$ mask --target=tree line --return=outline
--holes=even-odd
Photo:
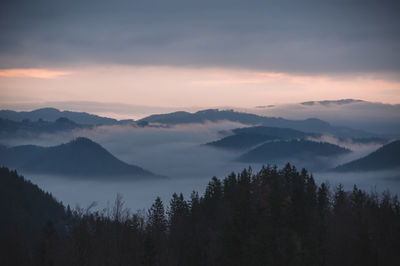
[[[22,237],[13,239],[14,243],[6,243],[10,251],[3,257],[9,265],[192,265],[397,265],[400,260],[400,206],[398,198],[387,192],[380,194],[373,192],[368,193],[354,186],[353,191],[345,191],[341,185],[331,189],[326,183],[316,184],[314,179],[304,168],[300,171],[289,164],[282,168],[267,166],[255,173],[249,168],[237,174],[233,173],[221,180],[213,176],[202,195],[194,191],[187,200],[182,194],[173,194],[169,203],[164,203],[158,197],[146,212],[131,213],[124,206],[122,197],[118,195],[112,208],[101,211],[78,208],[72,211],[68,207],[65,212],[65,230],[58,230],[52,221],[47,222],[36,245],[21,248]]]

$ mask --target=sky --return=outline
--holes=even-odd
[[[35,103],[50,103],[68,108],[68,103],[78,108],[88,102],[103,104],[119,104],[181,109],[187,108],[228,106],[245,107],[316,100],[352,98],[395,104],[400,102],[400,3],[396,1],[346,0],[263,1],[207,0],[201,1],[165,0],[130,1],[126,0],[108,1],[4,0],[0,4],[0,107],[26,108]]]

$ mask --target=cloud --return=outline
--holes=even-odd
[[[29,144],[33,144],[41,146],[52,146],[67,142],[77,137],[87,137],[100,144],[113,154],[118,158],[128,163],[138,165],[155,173],[177,178],[181,178],[186,177],[190,172],[192,177],[208,177],[218,174],[224,174],[235,169],[240,169],[248,165],[230,162],[239,155],[231,152],[217,150],[207,147],[201,145],[220,138],[220,131],[224,131],[243,126],[242,124],[234,122],[225,122],[211,123],[179,125],[168,128],[140,128],[129,126],[100,126],[93,129],[80,129],[70,132],[64,132],[57,134],[43,134],[33,139],[27,138],[22,139],[20,138],[0,140],[0,143],[9,146],[13,146]]]
[[[224,68],[167,67],[153,66],[103,65],[90,66],[73,68],[73,74],[55,79],[2,78],[0,85],[0,103],[7,105],[21,103],[37,103],[72,102],[81,101],[81,104],[73,105],[56,104],[50,106],[78,110],[89,110],[87,102],[117,103],[164,107],[153,111],[158,113],[173,109],[178,110],[193,110],[197,107],[209,108],[230,106],[239,107],[246,107],[282,103],[344,98],[362,98],[366,100],[379,101],[394,103],[400,102],[400,81],[394,81],[379,79],[366,75],[347,77],[335,77],[324,75],[302,75],[274,72],[244,70]],[[132,108],[130,112],[134,118],[146,115],[139,110]],[[115,107],[112,112],[108,111],[103,113],[113,115]],[[65,68],[65,72],[72,68]],[[130,109],[127,105],[125,110]]]
[[[222,122],[216,123],[181,125],[169,128],[138,128],[127,126],[103,126],[88,130],[78,130],[71,133],[65,133],[54,135],[43,135],[39,138],[29,139],[8,140],[7,145],[32,144],[44,146],[51,146],[66,142],[78,136],[88,137],[102,145],[118,158],[128,163],[135,164],[157,173],[167,175],[169,179],[132,182],[128,181],[116,181],[110,176],[110,181],[80,180],[76,178],[71,178],[52,176],[23,174],[42,188],[52,193],[56,198],[73,207],[78,203],[82,206],[87,206],[93,201],[97,201],[100,209],[107,205],[107,201],[112,202],[117,193],[122,193],[128,207],[134,210],[142,208],[148,208],[157,196],[161,196],[165,203],[169,201],[173,192],[183,192],[187,198],[194,189],[202,193],[213,175],[222,178],[233,171],[237,172],[250,165],[246,163],[233,162],[232,160],[238,157],[239,153],[201,146],[201,144],[220,138],[219,131],[244,126],[237,123]],[[400,192],[399,172],[390,174],[393,180],[384,180],[386,174],[372,173],[367,176],[363,174],[350,174],[318,173],[314,175],[318,182],[329,181],[333,186],[341,182],[350,188],[355,183],[366,190],[376,185],[380,191],[390,187],[393,192]],[[325,136],[322,140],[340,144],[339,140]],[[261,164],[251,164],[255,172],[259,170]],[[360,146],[359,151],[366,152],[364,148]],[[349,142],[344,144],[350,145],[354,144]],[[295,164],[300,168],[302,164]],[[352,148],[356,148],[355,143]]]
[[[322,102],[313,102],[313,104],[283,104],[271,106],[260,106],[257,108],[245,109],[245,111],[267,116],[277,116],[292,119],[306,119],[311,117],[315,117],[329,122],[335,125],[350,127],[380,134],[388,135],[391,137],[400,137],[400,104],[386,104],[377,102],[361,101],[350,101],[346,103],[346,101],[324,101]],[[346,90],[349,96],[351,93],[362,95],[361,87],[364,91],[363,97],[369,97],[373,100],[373,94],[367,95],[368,91],[375,91],[385,86],[371,79],[369,81],[365,81],[364,84],[374,84],[371,86],[361,86],[362,81],[344,86],[346,83],[337,83],[332,86],[330,91],[338,96],[344,95]],[[352,87],[359,87],[359,89],[352,93]],[[392,98],[399,94],[400,90],[397,90],[396,94],[391,95]],[[328,98],[334,98],[333,95],[329,97],[325,94],[324,96]],[[313,93],[313,97],[317,98],[317,94]],[[378,94],[383,95],[382,90]],[[339,94],[341,90],[343,93]]]
[[[372,141],[367,143],[359,143],[355,142],[351,139],[338,139],[337,137],[327,134],[325,134],[319,137],[309,137],[308,140],[312,141],[321,142],[325,142],[340,146],[351,150],[351,153],[346,154],[342,155],[335,159],[330,159],[331,167],[335,167],[342,164],[364,157],[382,147],[384,145],[381,143]]]
[[[23,0],[18,1],[3,1],[0,13],[0,67],[36,67],[40,65],[52,66],[82,64],[118,64],[192,66],[199,67],[209,66],[259,69],[276,72],[329,73],[360,72],[398,72],[400,68],[400,56],[397,52],[400,46],[399,1],[351,1],[317,1],[313,0],[297,1],[253,1],[206,0],[201,2],[177,0],[129,1],[125,0],[111,1],[33,1]]]
[[[30,78],[49,79],[53,79],[71,74],[68,72],[51,70],[47,69],[1,69],[0,72],[0,77],[9,77],[16,78],[14,77],[23,78]]]

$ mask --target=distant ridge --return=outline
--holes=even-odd
[[[84,125],[78,124],[73,121],[63,117],[56,119],[56,121],[52,122],[41,120],[35,121],[27,120],[23,120],[22,122],[5,119],[0,118],[0,138],[30,137],[40,134],[45,133],[51,134],[52,133],[62,132],[69,131],[74,129],[91,128],[92,126],[88,125]]]
[[[123,162],[118,159],[100,145],[86,138],[80,137],[70,142],[52,147],[44,147],[29,145],[18,146],[10,148],[0,147],[0,165],[18,169],[18,170],[30,173],[52,174],[78,176],[97,177],[108,177],[113,178],[118,176],[145,177],[156,177],[156,175],[140,167]]]
[[[292,140],[290,141],[278,141],[268,142],[259,146],[240,156],[237,160],[242,162],[265,163],[275,162],[281,160],[295,159],[296,160],[313,160],[319,157],[330,157],[345,154],[351,151],[336,145],[324,142],[317,142],[305,140]]]
[[[208,109],[192,113],[182,111],[173,113],[152,115],[139,120],[144,123],[157,123],[169,125],[196,123],[227,121],[236,122],[248,125],[261,125],[269,127],[289,128],[305,132],[322,133],[329,133],[341,137],[370,137],[374,135],[364,131],[356,130],[346,127],[336,127],[322,120],[314,118],[311,118],[303,120],[290,120],[282,118],[270,117],[266,117],[248,113],[238,112],[231,110]]]
[[[383,146],[374,152],[364,157],[345,164],[338,166],[333,170],[341,172],[360,171],[368,171],[383,170],[400,169],[400,140],[397,140]]]
[[[253,112],[259,115],[274,116],[282,116],[288,119],[305,119],[309,117],[315,117],[333,124],[374,133],[375,135],[395,139],[400,138],[400,104],[392,104],[379,102],[375,102],[358,99],[341,99],[337,100],[308,101],[297,103],[279,104],[272,107],[265,105],[250,109],[242,109],[251,113]]]
[[[317,137],[317,135],[313,133],[307,133],[292,129],[286,128],[280,128],[260,126],[255,127],[239,128],[232,130],[235,135],[228,136],[216,141],[211,142],[206,144],[208,146],[212,146],[217,148],[230,149],[237,150],[248,149],[255,145],[260,144],[267,141],[277,140],[292,139],[302,139],[306,137]]]
[[[40,119],[47,121],[53,122],[62,117],[66,118],[74,122],[79,124],[92,125],[110,125],[117,124],[118,120],[110,118],[95,115],[84,112],[61,111],[55,108],[42,108],[31,111],[22,111],[20,112],[8,110],[0,110],[0,118],[7,119],[20,122],[27,119],[27,120],[36,121]]]

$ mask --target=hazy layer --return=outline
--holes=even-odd
[[[168,203],[171,197],[174,192],[182,192],[187,199],[193,190],[203,193],[207,184],[213,175],[193,178],[171,178],[167,180],[159,180],[131,182],[107,182],[85,181],[54,176],[26,175],[30,180],[51,193],[65,204],[75,207],[77,204],[82,207],[87,207],[93,202],[97,202],[97,208],[102,209],[112,204],[117,193],[122,193],[126,206],[133,210],[149,208],[156,197],[160,196],[165,203]],[[390,172],[384,172],[356,173],[339,174],[333,173],[315,173],[314,176],[317,183],[328,182],[333,189],[338,183],[343,184],[346,190],[351,190],[356,183],[359,188],[369,191],[382,192],[389,189],[392,194],[400,194],[400,174],[398,171]],[[216,175],[221,178],[229,174],[229,169],[224,174]]]
[[[116,194],[121,192],[126,202],[126,206],[134,210],[149,207],[156,196],[161,196],[163,200],[168,202],[173,192],[183,192],[187,197],[194,189],[202,193],[212,176],[223,178],[233,171],[238,172],[250,165],[246,163],[232,162],[241,154],[231,151],[226,151],[208,147],[201,144],[219,139],[221,130],[228,130],[242,126],[241,124],[228,122],[221,123],[193,124],[168,128],[137,128],[129,126],[106,126],[98,127],[92,130],[79,130],[68,133],[53,135],[42,135],[36,139],[16,139],[7,141],[6,145],[34,144],[48,146],[60,144],[79,136],[87,137],[103,146],[118,158],[128,163],[135,164],[158,174],[168,176],[167,180],[137,181],[112,181],[113,177],[110,177],[110,181],[80,180],[75,177],[66,177],[42,175],[32,175],[28,173],[24,173],[26,177],[44,189],[53,193],[56,198],[72,206],[79,205],[85,207],[94,201],[98,203],[98,208],[105,208],[108,202],[112,203]],[[385,173],[351,174],[315,173],[315,177],[318,182],[329,181],[332,186],[342,183],[350,190],[354,183],[367,190],[376,188],[379,192],[388,189],[395,193],[400,193],[400,176],[398,172],[383,172]],[[347,157],[342,157],[335,161],[326,162],[332,167],[338,164],[364,155],[378,148],[378,144],[361,145],[346,141],[341,141],[331,136],[324,136],[316,141],[325,141],[349,148],[356,151]],[[251,164],[255,172],[262,167],[258,164]],[[299,168],[307,165],[295,164]]]

